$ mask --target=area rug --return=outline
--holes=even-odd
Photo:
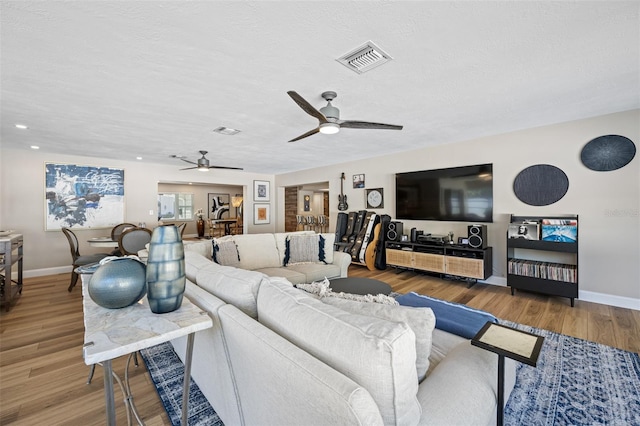
[[[638,354],[552,332],[505,321],[500,323],[546,337],[536,368],[521,364],[517,368],[516,384],[506,405],[504,420],[504,425],[640,425],[640,358]],[[181,412],[183,365],[168,342],[141,352],[156,387],[173,425],[179,425]],[[190,392],[189,415],[189,425],[208,425],[222,426],[222,422],[192,379]]]
[[[140,351],[162,402],[173,426],[181,425],[184,366],[171,344],[168,342]],[[191,379],[189,388],[188,425],[223,426],[223,423],[200,390],[195,381]]]

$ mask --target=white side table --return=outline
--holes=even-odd
[[[194,336],[195,332],[212,327],[213,323],[209,316],[185,297],[180,308],[170,313],[158,314],[151,312],[146,296],[139,302],[123,309],[107,309],[96,304],[88,294],[88,285],[91,274],[82,274],[84,324],[85,328],[84,345],[84,360],[87,365],[102,363],[104,370],[105,399],[108,425],[115,425],[115,405],[114,401],[112,360],[120,356],[132,353],[188,334],[186,358],[184,369],[184,382],[182,406],[182,424],[187,425],[187,419],[190,375]],[[131,400],[131,409],[135,410]],[[127,394],[127,400],[132,397]]]

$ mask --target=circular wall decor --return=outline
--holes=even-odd
[[[634,157],[636,152],[636,148],[633,142],[629,139],[623,136],[615,135],[604,135],[596,138],[587,143],[583,148],[581,152],[581,162],[588,168],[595,171],[612,171],[623,167],[629,163]]]
[[[541,164],[531,166],[521,171],[514,180],[513,189],[515,194],[519,200],[529,205],[538,206],[544,206],[552,204],[560,200],[566,193],[569,186],[569,182],[565,173],[560,169],[551,165]]]

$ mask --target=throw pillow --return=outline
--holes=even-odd
[[[387,305],[375,303],[364,303],[356,301],[341,299],[333,297],[326,297],[321,299],[324,303],[332,305],[349,312],[393,321],[406,323],[413,331],[416,337],[416,369],[419,383],[425,378],[430,364],[429,359],[431,353],[432,341],[432,335],[435,325],[436,320],[432,310],[429,308],[420,308],[392,305]]]
[[[325,262],[325,239],[321,235],[315,234],[309,235],[291,235],[287,237],[286,242],[285,255],[283,264],[285,266],[292,264]]]
[[[427,296],[418,294],[414,292],[410,292],[395,299],[403,306],[422,307],[428,307],[432,309],[436,319],[435,327],[444,331],[469,339],[473,338],[482,327],[489,321],[494,323],[498,322],[496,317],[487,312],[472,308],[465,305],[434,298]]]
[[[213,261],[219,264],[224,266],[228,266],[239,267],[240,262],[240,258],[238,250],[236,245],[234,241],[230,240],[222,241],[218,241],[214,240],[213,245]]]

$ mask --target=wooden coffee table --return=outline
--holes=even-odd
[[[328,286],[335,292],[341,292],[362,295],[379,295],[377,294],[389,295],[392,290],[391,286],[381,281],[369,278],[355,277],[346,277],[342,278],[337,278],[329,280],[330,285]]]

